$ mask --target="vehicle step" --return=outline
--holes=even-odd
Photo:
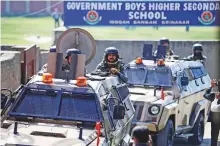
[[[185,138],[193,136],[193,133],[188,133],[186,134],[176,135],[176,138]]]

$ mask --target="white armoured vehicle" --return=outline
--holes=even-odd
[[[210,87],[210,82],[211,80],[207,72],[202,63],[195,61],[178,60],[178,56],[162,57],[167,59],[160,59],[160,56],[165,56],[165,52],[155,57],[151,56],[152,48],[146,47],[147,49],[143,51],[143,57],[139,57],[128,64],[125,69],[125,73],[128,78],[128,85],[131,96],[131,99],[134,105],[136,113],[133,121],[133,125],[147,125],[153,135],[154,144],[158,146],[172,146],[173,144],[174,137],[188,137],[189,143],[197,145],[203,141],[204,127],[208,117],[209,112],[210,102],[203,98],[204,91]]]

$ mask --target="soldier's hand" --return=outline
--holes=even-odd
[[[118,74],[120,72],[115,68],[111,68],[110,72],[113,74]]]
[[[213,89],[216,85],[216,79],[212,79],[214,80],[211,80],[211,86]]]
[[[220,94],[219,90],[216,94],[216,98],[219,99],[220,99]]]

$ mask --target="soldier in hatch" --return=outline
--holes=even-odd
[[[65,59],[66,63],[62,65],[62,69],[63,71],[65,70],[69,70],[70,68],[70,66],[69,66],[71,62],[71,55],[74,54],[81,54],[81,51],[77,49],[73,48],[72,49],[68,49],[66,52],[66,54]],[[48,63],[44,64],[42,68],[39,72],[41,74],[47,72],[47,64]],[[56,46],[52,46],[50,49],[50,52],[56,52]],[[87,72],[86,68],[84,74],[86,77]]]
[[[110,73],[118,76],[123,82],[127,82],[128,79],[127,78],[124,74],[124,69],[123,65],[121,61],[119,61],[119,56],[118,49],[117,49],[114,47],[108,47],[110,48],[106,48],[105,51],[104,57],[102,62],[97,66],[96,71],[97,72],[110,72]]]
[[[166,56],[170,56],[174,55],[174,53],[172,49],[171,51],[169,44],[170,46],[170,42],[169,39],[168,39],[164,37],[160,39],[159,44],[160,45],[167,47],[166,48]],[[154,53],[154,56],[157,56],[157,49]]]
[[[66,52],[66,54],[65,58],[67,62],[67,64],[63,64],[62,69],[63,70],[70,70],[70,66],[69,66],[71,62],[71,55],[74,54],[82,54],[80,50],[74,48],[70,48],[72,49],[68,49]],[[85,68],[84,75],[85,75],[85,77],[87,72]]]
[[[193,61],[197,61],[197,60],[201,61],[202,64],[203,62],[203,66],[204,65],[206,58],[207,57],[202,54],[203,52],[203,48],[202,44],[197,43],[195,44],[194,44],[192,48],[193,52],[194,53],[186,58]]]

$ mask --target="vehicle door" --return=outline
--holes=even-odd
[[[191,85],[191,88],[195,90],[193,91],[197,93],[194,93],[194,97],[193,98],[195,99],[194,104],[201,101],[203,105],[205,108],[205,121],[207,120],[210,109],[211,102],[210,102],[203,97],[205,91],[209,86],[210,88],[210,83],[211,81],[209,76],[207,72],[204,67],[205,66],[202,66],[198,67],[192,67],[191,66],[190,71],[194,79]]]
[[[179,126],[184,126],[188,125],[189,121],[193,106],[195,102],[195,98],[193,96],[195,95],[191,95],[191,94],[193,90],[193,86],[191,86],[191,82],[193,81],[190,75],[189,77],[188,74],[187,75],[186,70],[182,70],[184,71],[179,71],[177,74],[177,81],[180,88],[181,95],[178,102],[179,102],[179,104],[177,112],[177,121]],[[185,86],[182,86],[181,83],[181,77],[187,77],[189,81],[189,84]]]

